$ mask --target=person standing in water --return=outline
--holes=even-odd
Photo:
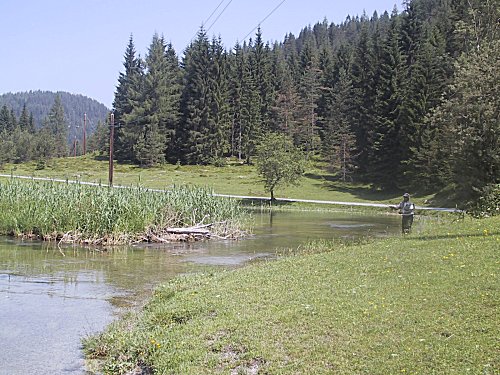
[[[403,196],[403,201],[398,204],[400,205],[390,205],[389,207],[393,209],[397,209],[402,216],[402,234],[406,234],[410,233],[413,221],[414,216],[415,206],[410,200],[410,196],[407,192]]]

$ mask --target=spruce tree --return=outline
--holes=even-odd
[[[291,139],[297,139],[300,131],[298,124],[298,119],[299,115],[298,108],[299,97],[297,93],[291,70],[287,62],[283,53],[276,45],[273,52],[273,66],[272,71],[275,78],[275,85],[276,99],[274,107],[272,109],[272,119],[275,124],[274,129],[286,134]]]
[[[26,103],[24,103],[19,120],[19,125],[21,129],[21,130],[26,131],[30,128],[30,118],[27,110]]]
[[[134,108],[131,115],[135,117],[135,123],[139,128],[138,143],[134,145],[134,151],[136,159],[143,165],[148,166],[152,166],[165,161],[165,153],[167,148],[167,144],[170,144],[174,132],[175,122],[167,120],[177,117],[175,113],[177,106],[174,97],[170,95],[172,87],[169,85],[176,80],[177,71],[171,71],[172,67],[166,57],[166,51],[167,47],[163,38],[155,34],[150,45],[145,61],[146,72],[144,76],[142,101],[139,108]]]
[[[402,152],[400,138],[398,118],[402,99],[402,85],[404,62],[399,48],[400,28],[399,16],[393,11],[387,37],[383,38],[376,31],[373,38],[380,38],[373,42],[379,46],[376,50],[379,69],[375,85],[375,103],[373,109],[373,123],[370,132],[370,147],[368,151],[368,167],[366,173],[369,179],[377,185],[391,189],[396,188],[401,172],[401,166]]]
[[[251,158],[255,152],[256,146],[259,142],[262,136],[261,117],[261,105],[259,92],[255,80],[251,65],[247,58],[246,60],[245,58],[243,66],[242,87],[242,108],[241,123],[242,141],[241,139],[243,153],[247,164],[251,164]],[[250,49],[252,43],[250,41]]]
[[[227,54],[223,47],[221,39],[214,38],[210,46],[211,63],[210,82],[210,122],[211,128],[208,129],[207,138],[209,145],[209,153],[211,161],[216,162],[223,156],[229,152],[229,133],[231,120],[229,102],[229,67]]]
[[[353,97],[352,82],[348,74],[342,66],[338,72],[338,78],[335,83],[334,87],[330,88],[324,95],[327,109],[322,119],[323,125],[323,140],[322,151],[329,162],[332,169],[338,172],[341,179],[345,181],[350,178],[356,167],[356,150],[355,135],[351,128],[352,122],[350,117],[353,109]]]
[[[206,137],[211,126],[210,123],[210,104],[211,97],[209,92],[210,88],[211,73],[210,46],[205,30],[201,27],[194,42],[186,49],[183,61],[184,74],[183,89],[181,96],[181,127],[177,139],[182,150],[182,156],[184,161],[190,164],[206,164],[210,162],[210,156],[207,150]]]
[[[229,56],[230,81],[229,79],[230,101],[231,126],[229,140],[230,138],[230,152],[231,156],[237,156],[240,161],[242,158],[242,127],[243,105],[242,101],[243,97],[243,80],[245,61],[244,53],[241,45],[238,42]]]
[[[353,92],[354,110],[352,114],[353,118],[353,130],[356,135],[358,162],[358,173],[360,177],[365,177],[369,169],[369,152],[372,140],[371,135],[373,127],[373,110],[375,102],[374,72],[378,67],[374,66],[374,60],[371,42],[368,31],[368,21],[363,19],[361,25],[361,29],[357,43],[354,48],[350,73],[353,84]]]
[[[143,75],[143,69],[141,59],[137,57],[132,35],[126,49],[124,60],[124,72],[120,72],[118,80],[118,84],[113,103],[113,111],[115,118],[115,122],[118,126],[115,129],[115,135],[114,154],[118,160],[135,160],[134,147],[139,133],[138,129],[139,127],[136,121],[137,117],[137,109],[142,101],[141,95]]]
[[[36,130],[34,117],[32,113],[30,113],[28,125],[28,129],[27,129],[30,134],[35,134]]]
[[[12,134],[5,129],[0,130],[0,167],[3,167],[3,164],[13,162],[15,157],[15,145],[13,141],[11,136]]]
[[[1,109],[0,112],[0,131],[10,131],[13,129],[13,125],[11,119],[10,112],[7,106],[7,105],[4,104]]]
[[[53,106],[52,106],[48,116],[45,120],[43,125],[44,131],[40,132],[37,136],[44,138],[42,141],[44,145],[43,150],[44,148],[43,156],[48,157],[63,157],[68,155],[68,126],[65,117],[63,106],[59,95],[56,95]]]
[[[107,123],[100,120],[97,125],[96,129],[93,134],[90,135],[87,142],[87,151],[92,152],[109,153],[108,146],[109,148],[109,133],[110,129]]]
[[[172,162],[178,161],[180,157],[176,144],[176,129],[178,128],[180,119],[180,105],[181,85],[182,75],[178,57],[171,43],[168,43],[166,47],[165,57],[167,66],[166,87],[164,119],[166,136],[166,159]]]
[[[271,77],[271,71],[270,52],[269,45],[264,45],[260,27],[259,27],[256,34],[254,43],[250,51],[249,59],[254,82],[257,91],[257,95],[260,111],[260,133],[265,133],[272,130],[275,126],[271,122],[271,109],[274,105],[276,96],[273,87],[273,83]]]
[[[319,149],[319,138],[317,122],[317,104],[320,94],[320,84],[321,72],[318,67],[317,59],[310,44],[307,44],[301,54],[301,74],[299,84],[300,84],[298,92],[299,98],[298,106],[299,110],[299,122],[300,132],[295,135],[294,143],[304,148],[307,154],[313,153]]]

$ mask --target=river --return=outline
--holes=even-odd
[[[0,352],[0,374],[11,375],[86,374],[80,341],[83,336],[100,331],[121,313],[149,295],[156,285],[179,274],[198,272],[209,267],[235,268],[260,259],[273,257],[278,249],[295,248],[311,240],[339,238],[354,239],[366,236],[385,236],[400,233],[400,218],[392,215],[355,215],[327,212],[275,212],[254,214],[255,224],[252,237],[238,241],[214,241],[185,244],[171,244],[150,246],[120,247],[107,252],[97,248],[86,248],[70,246],[59,247],[40,242],[20,241],[0,236],[0,341],[2,345]]]

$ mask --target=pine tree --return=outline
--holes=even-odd
[[[181,85],[182,75],[178,57],[171,43],[167,44],[165,56],[167,65],[166,90],[164,119],[165,123],[166,137],[166,159],[172,162],[179,160],[180,156],[176,144],[176,131],[179,125],[180,117],[180,105]]]
[[[175,122],[168,120],[176,109],[177,104],[170,94],[170,83],[175,82],[177,71],[172,71],[166,56],[167,47],[163,38],[155,34],[150,45],[145,61],[146,72],[144,76],[142,101],[139,108],[133,108],[131,116],[134,116],[135,124],[139,128],[138,143],[134,145],[135,158],[143,165],[147,166],[151,166],[165,162],[165,152],[168,144],[170,144],[174,132]],[[176,118],[175,112],[172,118]]]
[[[4,167],[2,166],[6,163],[14,162],[15,155],[14,151],[15,149],[15,145],[11,137],[11,133],[4,129],[0,131],[0,167]]]
[[[196,40],[186,49],[183,61],[184,75],[183,89],[181,97],[181,111],[182,115],[181,124],[181,128],[177,139],[181,145],[183,160],[188,163],[193,164],[206,164],[210,162],[210,156],[206,148],[206,136],[208,131],[211,127],[210,122],[210,78],[210,44],[203,28],[199,30]]]
[[[27,129],[30,134],[35,134],[36,130],[34,117],[32,113],[30,113],[28,125],[28,129]]]
[[[242,135],[241,140],[243,153],[247,164],[251,164],[251,158],[255,152],[256,146],[259,142],[262,136],[261,119],[261,113],[260,98],[257,86],[255,82],[254,74],[252,74],[252,69],[248,59],[245,59],[243,64],[242,87],[242,100],[241,131]]]
[[[242,89],[245,61],[243,50],[241,45],[237,43],[229,57],[230,80],[229,80],[231,120],[230,139],[230,152],[231,156],[237,156],[240,161],[242,158],[242,119],[243,105],[242,101],[243,93]]]
[[[319,137],[317,123],[317,104],[320,94],[320,82],[321,72],[317,65],[317,59],[311,47],[308,43],[304,48],[301,54],[301,66],[300,87],[298,91],[299,99],[298,105],[299,111],[299,122],[300,132],[294,135],[294,141],[296,145],[301,145],[305,150],[307,154],[313,153],[319,149]]]
[[[141,59],[137,57],[132,35],[126,49],[124,63],[124,72],[120,72],[118,80],[118,84],[113,103],[113,111],[115,118],[115,122],[118,126],[115,129],[114,154],[118,160],[135,160],[134,147],[139,133],[136,121],[138,115],[137,110],[142,100],[141,95],[142,90],[143,70]]]
[[[92,152],[109,153],[108,146],[109,148],[109,133],[110,129],[106,122],[99,121],[96,128],[95,132],[89,137],[87,144],[87,151]]]
[[[293,79],[291,70],[285,59],[284,55],[279,47],[275,46],[273,53],[274,57],[272,71],[275,78],[275,87],[274,89],[277,94],[275,104],[272,110],[272,119],[275,124],[274,129],[286,134],[291,139],[296,139],[300,130],[298,126],[298,105],[299,99]]]
[[[295,35],[291,34],[286,35],[283,43],[283,47],[285,58],[287,62],[292,77],[294,82],[298,82],[300,77],[299,68],[299,59]]]
[[[437,134],[432,123],[425,121],[428,115],[441,101],[449,81],[448,73],[446,69],[446,62],[447,56],[445,50],[445,42],[438,30],[429,26],[422,37],[414,69],[412,84],[413,102],[412,100],[413,120],[412,126],[403,139],[410,145],[407,155],[407,165],[409,166],[407,176],[413,178],[417,174],[416,160],[422,158],[421,153],[427,154],[429,150],[424,150],[427,146],[437,141],[432,137]]]
[[[165,156],[164,152],[165,148],[165,138],[159,128],[157,123],[153,122],[145,124],[144,128],[138,137],[137,141],[134,145],[134,154],[140,165],[148,167],[157,165],[163,163],[165,160]]]
[[[260,128],[259,132],[266,133],[274,128],[274,124],[271,123],[271,109],[274,105],[275,99],[275,93],[273,89],[273,84],[271,78],[271,71],[270,52],[269,45],[264,45],[260,26],[255,37],[255,42],[250,50],[249,60],[254,81],[257,92],[260,111]]]
[[[43,148],[43,157],[63,157],[68,155],[68,126],[65,118],[63,106],[59,95],[56,95],[53,106],[52,106],[48,116],[45,120],[43,125],[44,131],[38,133],[38,137],[44,138],[42,141],[44,145]]]
[[[0,111],[0,131],[12,131],[13,127],[12,119],[10,115],[10,112],[7,106],[8,105],[3,105]]]
[[[14,162],[19,163],[25,162],[31,160],[33,156],[33,135],[27,131],[22,129],[20,125],[17,125],[11,135],[11,139],[14,146],[12,153],[13,159]]]
[[[30,118],[27,110],[26,103],[24,103],[22,111],[19,119],[19,123],[21,130],[26,131],[30,128]]]
[[[403,78],[402,74],[404,61],[399,48],[400,28],[400,19],[395,11],[393,12],[388,34],[384,39],[375,32],[374,37],[380,38],[373,42],[379,46],[376,50],[379,69],[375,85],[375,102],[373,110],[373,123],[370,132],[370,148],[368,152],[368,166],[367,175],[371,181],[378,185],[392,190],[397,186],[401,172],[402,149],[401,149],[398,118],[402,99],[401,83]]]
[[[227,58],[227,54],[223,47],[221,39],[213,38],[210,48],[211,61],[210,84],[210,100],[211,106],[210,115],[212,128],[208,130],[207,138],[209,141],[209,154],[212,161],[216,161],[229,152],[229,132],[231,120],[229,102],[229,85],[228,81],[229,75],[229,68]]]
[[[356,152],[355,135],[351,128],[351,116],[353,103],[352,96],[353,92],[352,87],[352,82],[348,74],[342,66],[338,72],[338,78],[333,88],[329,89],[325,96],[328,110],[325,112],[322,120],[324,129],[322,150],[332,168],[340,173],[340,178],[344,181],[351,176],[355,169],[356,165]]]
[[[365,177],[369,169],[369,152],[371,145],[371,134],[374,122],[372,108],[373,110],[375,102],[374,71],[378,68],[374,64],[374,60],[372,47],[368,32],[368,21],[363,18],[358,41],[353,51],[353,56],[350,73],[353,84],[354,101],[353,122],[353,130],[356,135],[358,162],[358,173],[360,177]]]

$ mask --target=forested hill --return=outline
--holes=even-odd
[[[77,127],[81,127],[83,123],[84,114],[87,113],[87,128],[88,134],[93,133],[99,121],[104,121],[109,111],[106,106],[91,98],[82,95],[59,91],[58,92],[44,91],[35,91],[12,93],[7,93],[0,96],[0,108],[6,105],[9,110],[13,110],[16,117],[20,116],[25,104],[28,113],[32,114],[37,129],[41,128],[53,105],[56,95],[59,95],[64,111],[66,123],[71,127],[68,136],[72,139],[76,132],[81,132]]]
[[[123,70],[119,77],[114,102],[114,117],[121,126],[116,130],[115,156],[120,160],[128,160],[148,166],[168,161],[195,164],[215,163],[224,156],[236,156],[250,163],[261,140],[273,132],[286,134],[297,147],[328,162],[340,178],[368,182],[386,189],[402,189],[421,192],[449,189],[462,201],[483,192],[497,191],[500,182],[499,97],[500,5],[494,0],[407,0],[403,10],[350,18],[340,25],[330,24],[326,20],[303,29],[297,37],[288,33],[283,42],[265,43],[265,29],[259,28],[254,38],[227,50],[220,39],[211,38],[202,27],[180,59],[165,38],[155,34],[144,58],[137,54],[132,36],[125,50]]]

